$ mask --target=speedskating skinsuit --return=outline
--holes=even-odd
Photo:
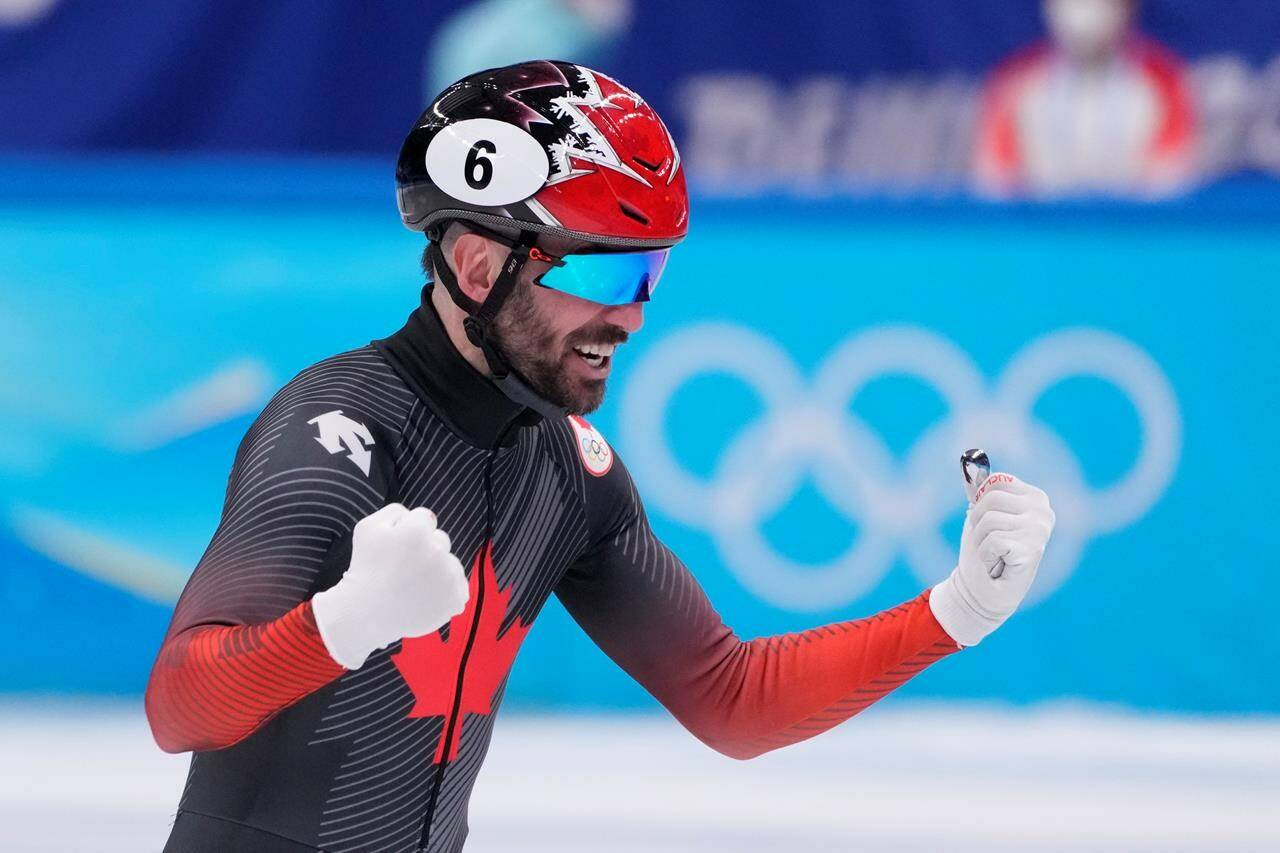
[[[928,607],[927,593],[873,617],[743,642],[724,624],[689,571],[653,534],[627,469],[600,436],[581,418],[547,420],[513,402],[466,362],[452,345],[428,297],[399,332],[368,346],[329,358],[303,371],[277,394],[250,428],[235,457],[219,527],[180,599],[147,689],[147,710],[157,742],[167,751],[194,751],[168,847],[169,851],[457,851],[466,841],[468,798],[484,758],[509,669],[527,631],[552,593],[595,642],[704,743],[742,759],[813,736],[866,708],[957,646],[941,629]],[[358,520],[392,501],[433,510],[469,573],[471,596],[466,610],[437,633],[392,644],[352,672],[332,661],[316,628],[310,598],[337,582],[349,562],[352,530]]]

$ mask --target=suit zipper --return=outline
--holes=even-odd
[[[481,559],[473,567],[473,571],[479,571],[475,606],[465,645],[460,659],[452,706],[442,729],[441,761],[437,766],[428,801],[418,849],[425,852],[429,849],[430,834],[435,812],[449,761],[448,757],[458,721],[467,663],[478,633],[479,623],[486,592],[486,581],[483,566],[492,560],[493,539],[496,533],[492,479],[493,468],[500,446],[517,418],[512,418],[502,429],[486,460],[484,479],[486,518],[485,536],[480,555]]]

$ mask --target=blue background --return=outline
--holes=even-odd
[[[1273,327],[1277,298],[1266,271],[1280,269],[1279,205],[1266,189],[1244,182],[1164,206],[997,207],[979,202],[841,204],[839,213],[786,201],[706,202],[647,315],[647,326],[623,352],[606,407],[593,419],[607,436],[619,436],[617,401],[649,348],[685,324],[723,319],[760,331],[782,343],[805,374],[846,335],[883,323],[915,322],[952,339],[993,380],[1016,350],[1043,333],[1076,325],[1111,330],[1148,351],[1168,377],[1183,416],[1183,450],[1175,478],[1163,497],[1132,527],[1091,540],[1080,565],[1063,586],[984,645],[909,685],[915,695],[1029,699],[1076,696],[1156,708],[1226,711],[1280,711],[1275,663],[1280,653],[1264,598],[1278,554],[1272,522],[1280,349]],[[253,417],[248,413],[152,450],[122,450],[112,438],[138,409],[238,358],[266,364],[274,388],[313,360],[391,332],[416,302],[418,237],[400,228],[376,166],[202,164],[203,176],[186,179],[152,163],[34,165],[28,162],[4,167],[49,190],[37,201],[15,179],[0,206],[0,339],[8,369],[0,386],[6,511],[38,508],[188,570],[212,533],[234,448]],[[169,611],[39,556],[8,530],[0,534],[1,643],[5,689],[131,692],[141,689]],[[646,699],[552,604],[530,635],[509,689],[517,706],[631,705]],[[706,533],[651,508],[659,531],[697,574],[726,618],[743,636],[791,629],[874,611],[917,593],[921,585],[900,563],[855,604],[817,613],[793,613],[756,599],[724,568]],[[1065,383],[1042,401],[1037,414],[1071,444],[1094,485],[1110,482],[1127,466],[1139,441],[1130,404],[1109,386],[1083,380]],[[707,473],[717,453],[761,408],[743,389],[704,378],[702,392],[677,395],[668,424],[670,442],[695,473]],[[917,384],[886,379],[853,403],[896,453],[905,454],[923,428],[947,415],[935,394]],[[771,540],[799,560],[820,561],[839,551],[857,530],[810,488],[767,525]],[[128,191],[71,204],[70,191],[95,177]],[[986,308],[986,326],[968,320],[975,299]],[[250,188],[237,200],[228,187]]]

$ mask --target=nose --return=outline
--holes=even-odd
[[[633,302],[608,307],[603,314],[603,319],[607,322],[624,330],[629,334],[634,333],[640,329],[643,324],[643,303]]]

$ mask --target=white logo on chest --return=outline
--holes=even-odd
[[[579,455],[587,472],[598,477],[606,474],[611,468],[614,456],[611,448],[600,433],[584,419],[575,415],[570,415],[568,419],[575,436]]]
[[[370,473],[371,459],[371,452],[368,448],[376,443],[365,425],[344,415],[341,410],[334,410],[310,419],[307,423],[316,425],[320,434],[314,438],[331,454],[341,453],[345,447],[349,452],[347,456],[367,477]]]

